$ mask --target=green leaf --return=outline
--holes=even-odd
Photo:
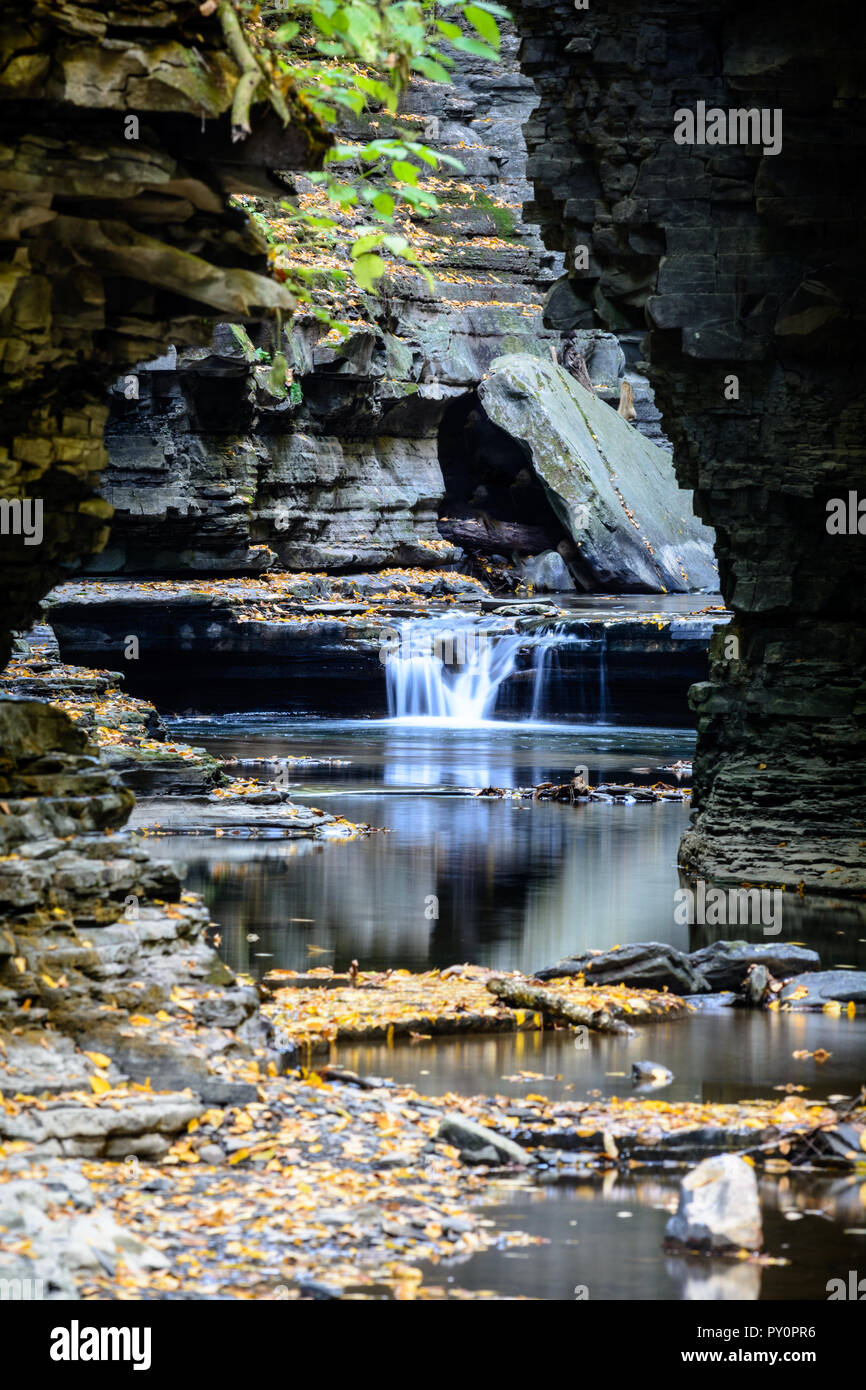
[[[395,199],[386,193],[380,191],[372,200],[372,205],[376,212],[382,216],[389,219],[393,217],[395,205]]]
[[[404,160],[395,160],[391,166],[391,171],[394,178],[399,182],[415,186],[418,179],[418,171],[416,166]]]
[[[498,60],[498,54],[496,50],[488,45],[474,39],[465,37],[458,39],[449,40],[454,48],[494,61]]]
[[[495,18],[485,10],[474,4],[469,4],[464,10],[465,17],[472,25],[484,40],[497,50],[499,49],[500,41],[499,29]]]
[[[394,254],[405,258],[408,253],[414,257],[409,241],[404,236],[387,234],[381,237],[383,244]]]
[[[353,259],[365,254],[382,243],[384,234],[381,232],[376,232],[359,237],[353,244],[350,252]]]
[[[411,67],[430,80],[439,83],[451,83],[451,75],[442,64],[428,58],[419,57],[412,59]]]
[[[437,20],[435,25],[448,39],[453,39],[461,36],[462,32],[459,25],[447,21]]]
[[[424,212],[435,212],[439,210],[439,203],[435,195],[427,190],[416,188],[406,187],[401,191],[404,200],[418,210]]]
[[[439,155],[424,144],[414,143],[408,147],[413,153],[424,162],[433,167],[437,167],[439,162]]]
[[[300,29],[299,23],[289,22],[281,26],[275,33],[273,37],[277,43],[289,43],[298,33]]]
[[[274,357],[268,376],[268,387],[270,392],[279,399],[284,399],[287,393],[286,384],[286,378],[288,371],[288,362],[283,352],[278,352]]]
[[[354,263],[354,274],[357,282],[361,288],[372,292],[375,287],[375,281],[385,273],[385,265],[380,256],[373,254],[367,254],[359,257]]]
[[[356,86],[382,104],[388,106],[395,102],[397,94],[391,86],[384,82],[358,75],[355,79]]]

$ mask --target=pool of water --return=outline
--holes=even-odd
[[[488,1251],[460,1262],[423,1267],[427,1283],[447,1286],[448,1282],[474,1290],[494,1290],[501,1295],[561,1301],[688,1301],[827,1300],[827,1281],[864,1267],[866,1259],[866,1211],[863,1184],[854,1179],[796,1175],[760,1182],[765,1254],[780,1263],[766,1264],[670,1255],[661,1250],[666,1222],[676,1205],[679,1176],[656,1173],[628,1180],[617,1173],[567,1184],[520,1181],[499,1183],[487,1212],[501,1230],[530,1231],[545,1243],[506,1251]],[[596,1329],[587,1308],[585,1326],[576,1312],[577,1336],[592,1336]]]
[[[302,720],[247,714],[172,720],[174,736],[209,747],[249,776],[253,758],[313,759],[291,765],[292,798],[380,828],[367,838],[331,843],[226,834],[160,837],[153,850],[188,865],[187,886],[203,894],[222,933],[221,951],[233,968],[259,975],[274,967],[302,970],[315,966],[424,969],[466,961],[507,969],[535,970],[577,950],[656,939],[690,950],[706,943],[708,929],[676,924],[677,846],[689,819],[688,803],[576,805],[473,797],[471,790],[565,781],[584,765],[591,781],[677,782],[664,768],[694,751],[693,731],[592,725],[490,723],[462,729],[436,722]],[[459,1266],[427,1268],[428,1281],[558,1300],[575,1298],[575,1286],[585,1286],[590,1299],[826,1298],[826,1283],[866,1259],[866,1185],[856,1178],[786,1175],[762,1184],[767,1252],[791,1263],[768,1266],[669,1257],[660,1246],[681,1174],[658,1171],[647,1177],[499,1183],[491,1191],[490,1215],[500,1226],[531,1231],[545,1243],[528,1248],[484,1253]],[[518,1095],[537,1090],[555,1099],[634,1095],[629,1072],[634,1060],[658,1061],[675,1073],[671,1086],[651,1094],[667,1100],[733,1101],[751,1097],[779,1098],[781,1086],[797,1085],[808,1100],[855,1094],[865,1076],[866,1018],[768,1014],[709,1006],[688,1019],[648,1024],[632,1040],[595,1036],[578,1049],[570,1033],[520,1034],[339,1048],[337,1060],[357,1071],[413,1084],[421,1091]],[[784,937],[815,944],[825,964],[863,964],[866,929],[847,906],[817,917],[802,905],[784,918]],[[831,1054],[823,1065],[792,1056],[818,1047]]]
[[[565,805],[467,796],[468,788],[527,786],[570,779],[577,764],[588,766],[590,781],[624,778],[636,782],[677,779],[659,769],[690,754],[695,738],[688,732],[491,724],[470,730],[379,722],[287,726],[276,717],[240,729],[224,720],[176,721],[174,732],[225,757],[309,757],[341,760],[343,766],[294,767],[292,797],[384,830],[364,839],[340,844],[230,837],[163,837],[158,850],[189,865],[188,887],[203,893],[223,933],[223,951],[233,968],[253,971],[327,964],[343,969],[356,958],[364,969],[425,969],[466,960],[507,969],[537,969],[576,949],[632,940],[663,939],[688,949],[688,928],[673,922],[677,846],[688,819],[687,803]]]

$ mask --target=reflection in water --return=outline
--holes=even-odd
[[[279,716],[174,721],[176,736],[207,744],[224,758],[341,758],[347,767],[293,767],[294,797],[388,830],[344,844],[202,836],[162,838],[155,849],[189,865],[188,886],[203,893],[222,931],[224,955],[236,970],[346,966],[356,957],[364,969],[443,966],[466,960],[508,969],[536,969],[573,951],[641,940],[660,940],[691,950],[711,939],[714,930],[675,925],[676,849],[689,815],[687,804],[581,805],[478,799],[453,793],[456,788],[529,786],[570,777],[576,764],[588,766],[590,780],[675,781],[660,768],[691,754],[695,737],[688,731],[496,724],[464,731],[441,726],[286,720]],[[551,1176],[535,1187],[526,1178],[495,1187],[497,1225],[531,1231],[548,1242],[540,1247],[481,1253],[451,1272],[444,1264],[426,1271],[429,1281],[570,1301],[578,1284],[586,1284],[591,1299],[826,1299],[826,1281],[863,1264],[866,1187],[854,1179],[789,1174],[764,1184],[766,1249],[791,1260],[787,1267],[705,1262],[663,1255],[662,1238],[681,1175],[657,1173],[635,1181],[614,1173],[567,1185]],[[525,1094],[528,1087],[556,1098],[581,1100],[589,1090],[631,1096],[631,1061],[652,1059],[675,1073],[658,1099],[722,1101],[779,1096],[779,1085],[803,1085],[806,1100],[856,1092],[863,1077],[865,1019],[723,1010],[645,1026],[633,1040],[596,1036],[580,1051],[568,1032],[446,1039],[414,1045],[340,1048],[339,1061],[362,1073],[393,1077],[429,1092]],[[866,944],[862,913],[854,905],[817,917],[808,905],[796,917],[786,905],[782,937],[816,945],[825,963],[858,964]],[[832,1055],[823,1066],[791,1055],[821,1047]],[[537,1077],[508,1080],[524,1070]]]
[[[842,1234],[866,1208],[866,1186],[862,1179],[821,1177],[802,1174],[760,1184],[766,1253],[790,1263],[760,1267],[735,1261],[662,1255],[665,1226],[676,1201],[680,1176],[660,1174],[632,1179],[613,1173],[572,1183],[530,1187],[525,1181],[498,1184],[490,1214],[503,1229],[532,1230],[545,1244],[508,1253],[484,1252],[455,1265],[427,1267],[424,1274],[430,1284],[442,1284],[449,1277],[465,1288],[498,1290],[501,1294],[573,1302],[577,1285],[586,1288],[590,1305],[597,1300],[827,1300],[827,1281],[863,1264],[863,1237]],[[810,1213],[794,1223],[786,1219],[786,1212]]]
[[[687,927],[673,926],[673,895],[677,885],[675,855],[688,812],[680,804],[571,806],[459,797],[341,795],[338,810],[352,820],[388,827],[388,833],[342,844],[166,837],[159,850],[188,863],[188,887],[202,892],[221,926],[226,956],[233,968],[256,967],[246,954],[246,934],[258,934],[257,950],[271,954],[265,965],[296,969],[309,965],[310,945],[333,952],[328,961],[343,969],[355,957],[363,968],[430,968],[467,960],[503,968],[537,969],[574,950],[632,940],[667,939],[687,948]],[[430,897],[437,899],[438,917],[431,916]]]
[[[196,838],[163,840],[160,848],[190,865],[188,886],[203,893],[222,928],[225,954],[233,968],[306,968],[314,956],[343,968],[356,957],[364,968],[428,968],[468,960],[503,968],[537,969],[576,949],[658,938],[687,948],[687,927],[673,924],[677,846],[688,817],[687,803],[575,805],[447,795],[447,788],[530,785],[569,777],[578,762],[588,765],[591,779],[647,779],[632,766],[658,768],[689,752],[693,738],[686,732],[493,726],[464,732],[372,724],[324,724],[315,743],[308,725],[292,725],[273,719],[255,724],[256,736],[238,734],[228,721],[180,722],[185,736],[203,739],[224,757],[329,756],[352,761],[336,771],[294,768],[299,781],[293,795],[388,831],[365,840],[324,846],[301,842]]]
[[[803,1085],[805,1100],[818,1100],[841,1094],[856,1096],[863,1081],[866,1050],[866,1016],[834,1018],[822,1014],[777,1014],[761,1011],[726,1009],[717,1012],[641,1025],[633,1039],[591,1034],[585,1047],[576,1048],[570,1030],[437,1039],[436,1045],[404,1043],[340,1046],[339,1062],[360,1074],[391,1078],[399,1083],[414,1084],[431,1095],[488,1093],[517,1097],[536,1090],[556,1101],[582,1101],[589,1091],[626,1098],[643,1094],[665,1102],[731,1103],[746,1098],[781,1099],[778,1085]],[[647,1093],[638,1092],[631,1083],[631,1063],[643,1060],[659,1063],[674,1073],[673,1083]],[[793,1058],[794,1051],[822,1049],[831,1054],[825,1063]]]

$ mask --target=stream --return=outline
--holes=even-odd
[[[472,790],[566,781],[578,764],[589,768],[589,781],[677,782],[667,766],[693,755],[693,730],[606,725],[596,701],[594,719],[578,725],[531,721],[456,718],[426,657],[413,652],[391,687],[416,709],[432,690],[433,712],[382,720],[299,719],[266,712],[174,718],[170,733],[236,763],[238,775],[250,775],[249,760],[291,756],[291,798],[372,825],[381,833],[330,843],[226,831],[223,835],[161,836],[158,851],[188,866],[187,886],[203,894],[221,931],[223,956],[234,969],[260,975],[275,967],[299,970],[320,966],[423,970],[463,962],[532,971],[579,949],[652,939],[693,950],[713,939],[709,929],[674,922],[677,845],[690,815],[688,802],[566,804],[474,797]],[[474,1256],[458,1268],[426,1268],[427,1281],[543,1298],[691,1299],[824,1298],[826,1279],[845,1275],[866,1257],[866,1185],[858,1177],[793,1174],[762,1182],[768,1254],[791,1263],[765,1267],[667,1257],[660,1246],[682,1173],[661,1168],[648,1174],[563,1180],[555,1172],[491,1185],[489,1216],[504,1228],[530,1231],[543,1244]],[[556,1099],[635,1094],[630,1078],[631,1061],[648,1058],[670,1068],[675,1081],[656,1095],[663,1100],[735,1101],[750,1097],[777,1098],[786,1083],[802,1085],[807,1099],[855,1094],[862,1080],[866,1018],[738,1011],[710,1000],[693,1018],[645,1025],[630,1041],[597,1035],[580,1051],[564,1031],[335,1047],[334,1059],[360,1073],[391,1078],[431,1094],[540,1092]],[[866,928],[852,936],[847,918],[812,920],[805,908],[784,936],[817,947],[824,963],[863,964]],[[461,688],[476,716],[496,706],[476,688]],[[792,1059],[796,1050],[830,1052],[824,1065]],[[495,678],[506,664],[494,653],[487,674]]]

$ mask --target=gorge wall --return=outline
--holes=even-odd
[[[123,369],[168,347],[203,341],[216,319],[254,320],[293,306],[292,296],[267,273],[266,241],[242,211],[227,207],[229,194],[270,189],[273,168],[318,167],[330,140],[288,90],[282,95],[290,118],[285,126],[266,102],[254,110],[255,133],[239,145],[231,140],[229,112],[240,74],[218,22],[184,0],[120,0],[116,6],[48,0],[26,7],[1,0],[0,21],[0,486],[2,492],[0,664],[6,665],[14,630],[30,626],[49,587],[105,544],[112,508],[100,493],[108,387]],[[193,1056],[171,990],[190,987],[202,1008],[201,1023],[251,1024],[250,1038],[262,1037],[255,992],[238,987],[203,936],[210,919],[199,901],[183,895],[178,873],[120,834],[134,799],[65,711],[37,699],[0,698],[0,1030],[0,1092],[90,1084],[94,1066],[71,1042],[104,1033],[111,1056],[122,1055],[122,1025],[141,1003],[166,1005],[167,1037],[147,1040],[155,1065],[203,1079],[210,1064]],[[64,1152],[99,1152],[116,1141],[124,1154],[132,1137],[187,1123],[176,1109],[155,1104],[142,1119],[109,1119],[99,1140],[82,1140],[74,1122]],[[52,1046],[40,1028],[54,1027]]]
[[[450,404],[472,390],[498,355],[512,351],[547,355],[560,336],[542,325],[542,300],[562,269],[562,256],[545,249],[535,226],[523,219],[522,206],[532,193],[525,179],[526,152],[521,129],[537,99],[532,84],[518,69],[515,34],[505,32],[500,64],[461,53],[449,87],[417,78],[401,102],[399,115],[346,121],[345,138],[367,139],[392,134],[418,139],[462,161],[464,174],[444,168],[430,181],[442,208],[436,218],[409,221],[404,229],[436,285],[432,290],[420,274],[392,259],[382,296],[346,291],[336,297],[332,310],[352,329],[344,343],[314,318],[297,317],[289,337],[296,398],[280,402],[267,391],[267,368],[258,365],[252,351],[273,348],[271,332],[253,333],[246,348],[220,327],[210,349],[186,349],[138,369],[139,400],[126,400],[124,379],[115,387],[106,439],[110,458],[104,492],[116,510],[110,543],[89,566],[100,573],[253,573],[271,565],[297,570],[357,571],[390,565],[451,566],[459,552],[436,528],[445,489],[438,453],[438,433]],[[292,234],[274,201],[250,200],[277,241]],[[333,262],[347,266],[354,226],[351,211],[343,216]],[[304,177],[286,177],[285,195],[309,208],[316,192]],[[316,252],[302,242],[295,253],[313,258]]]
[[[716,532],[722,588],[735,620],[711,645],[711,681],[692,690],[700,737],[695,776],[698,817],[682,848],[683,861],[696,871],[843,893],[863,893],[864,768],[864,519],[836,535],[828,529],[828,501],[864,495],[864,343],[863,20],[857,4],[837,4],[826,28],[813,5],[756,3],[620,0],[579,8],[565,0],[518,0],[512,8],[522,37],[521,64],[540,92],[540,105],[525,129],[536,199],[526,212],[541,222],[547,243],[574,264],[577,246],[589,247],[589,268],[570,273],[571,311],[560,295],[559,325],[599,323],[618,332],[647,332],[645,354],[681,485],[694,489],[696,510]],[[761,145],[675,144],[675,111],[708,108],[749,108],[782,113],[782,150],[765,156]]]
[[[241,211],[226,207],[229,194],[271,187],[269,168],[317,167],[330,141],[298,105],[287,128],[267,106],[257,114],[255,137],[236,146],[230,138],[230,109],[238,71],[216,20],[204,21],[192,5],[170,0],[156,11],[146,0],[112,7],[41,0],[33,8],[0,2],[0,112],[5,132],[0,161],[0,389],[4,408],[0,428],[0,483],[4,498],[43,507],[41,542],[33,545],[15,522],[3,525],[0,580],[8,596],[3,626],[24,628],[34,619],[39,598],[82,556],[98,552],[106,543],[111,507],[99,493],[108,387],[122,369],[167,347],[202,341],[214,318],[255,318],[294,303],[287,291],[266,273],[265,240]],[[8,630],[0,645],[4,661],[9,651]]]

